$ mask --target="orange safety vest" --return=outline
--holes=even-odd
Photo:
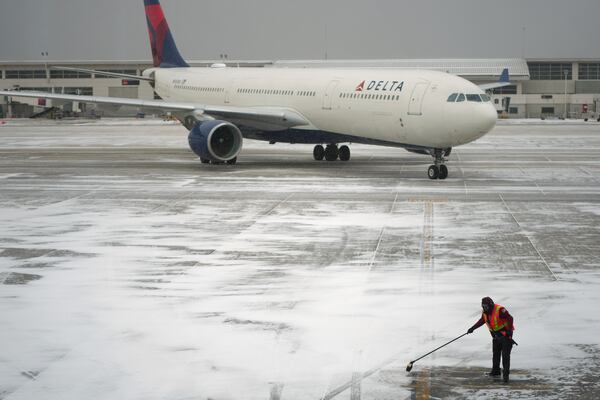
[[[505,322],[501,325],[499,325],[500,310],[504,307],[495,303],[490,319],[486,313],[483,313],[483,317],[486,324],[491,332],[498,332],[507,327],[507,322]]]

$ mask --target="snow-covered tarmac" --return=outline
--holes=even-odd
[[[0,399],[263,399],[554,398],[600,398],[600,123],[500,123],[494,132],[476,142],[453,150],[449,163],[450,179],[430,182],[425,173],[431,159],[399,149],[354,145],[350,163],[312,161],[312,146],[247,142],[237,166],[202,165],[188,148],[186,130],[174,123],[113,121],[87,122],[8,121],[0,130]],[[462,333],[478,319],[480,299],[488,295],[508,308],[516,321],[512,382],[507,386],[484,376],[491,364],[491,340],[483,328],[417,363],[410,374],[405,371],[407,362]]]

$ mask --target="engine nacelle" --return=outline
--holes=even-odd
[[[214,120],[197,122],[189,133],[188,140],[191,150],[203,160],[209,160],[213,162],[226,162],[236,158],[242,149],[243,137],[238,127],[226,121]]]

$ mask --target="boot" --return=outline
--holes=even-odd
[[[509,372],[507,371],[503,371],[503,381],[504,383],[508,383],[509,381]]]
[[[488,376],[500,376],[501,374],[501,372],[499,368],[498,369],[494,368],[488,373]]]

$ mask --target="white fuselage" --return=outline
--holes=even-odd
[[[448,102],[448,96],[454,93],[483,94],[482,90],[467,80],[445,73],[421,70],[375,69],[304,69],[270,68],[173,68],[147,70],[144,75],[154,72],[156,85],[155,90],[165,100],[237,107],[277,107],[292,110],[301,115],[311,123],[300,129],[323,131],[386,142],[432,148],[448,148],[470,142],[489,132],[495,125],[497,116],[495,108],[488,102]]]

